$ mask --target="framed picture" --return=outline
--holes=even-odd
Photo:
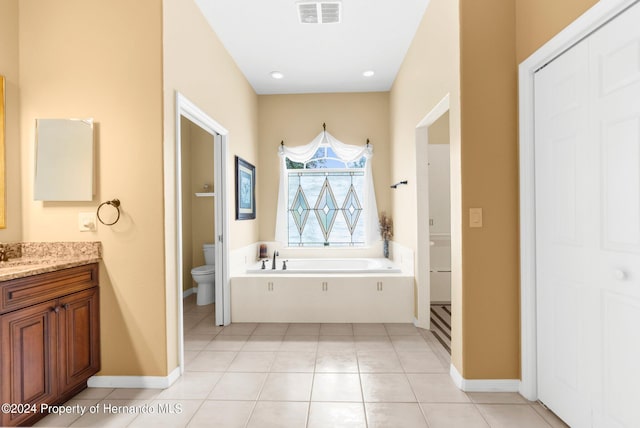
[[[235,168],[236,180],[235,184],[236,204],[236,220],[256,219],[255,197],[255,166],[254,166],[237,156],[235,156]]]

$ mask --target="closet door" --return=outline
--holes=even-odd
[[[640,420],[640,408],[637,404],[637,386],[640,382],[640,331],[640,150],[640,4],[636,4],[538,72],[535,79],[536,126],[536,216],[539,398],[571,426],[632,427]]]

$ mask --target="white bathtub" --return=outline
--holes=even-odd
[[[325,273],[332,274],[389,273],[401,273],[400,267],[387,258],[348,258],[340,259],[318,258],[309,259],[305,258],[296,259],[276,258],[276,269],[271,269],[272,265],[271,259],[265,263],[265,269],[262,269],[262,262],[258,262],[248,268],[246,273],[253,274],[321,274]],[[283,271],[282,267],[285,260],[286,260],[287,269]]]

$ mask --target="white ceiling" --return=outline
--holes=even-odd
[[[207,20],[250,83],[258,94],[313,93],[387,91],[391,86],[417,29],[429,0],[342,0],[342,22],[337,24],[301,24],[297,17],[297,0],[195,0]],[[270,76],[271,71],[281,71],[285,78],[277,80]],[[366,70],[373,70],[375,75],[366,79],[362,74]]]

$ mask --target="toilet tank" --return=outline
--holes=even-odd
[[[207,265],[214,265],[215,263],[215,245],[213,244],[203,244],[203,249],[205,261],[206,266]]]

